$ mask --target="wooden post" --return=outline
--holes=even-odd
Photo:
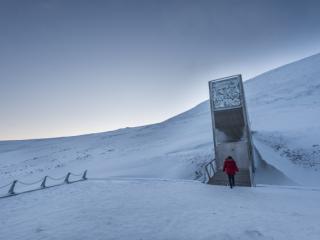
[[[46,186],[45,185],[47,177],[48,176],[45,176],[41,184],[41,188],[45,188]]]
[[[87,170],[85,170],[82,177],[82,180],[87,180],[86,173],[87,175]]]
[[[17,182],[17,180],[14,180],[8,192],[10,195],[14,195],[15,194],[14,189]]]
[[[71,173],[69,171],[68,174],[67,174],[65,179],[64,182],[68,184],[71,183],[69,181],[69,177]]]

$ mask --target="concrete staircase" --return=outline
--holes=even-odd
[[[240,169],[235,176],[235,185],[238,186],[251,186],[250,173],[248,169]],[[220,170],[216,172],[213,177],[209,179],[208,184],[217,185],[222,185],[226,186],[229,185],[228,176],[221,170]]]

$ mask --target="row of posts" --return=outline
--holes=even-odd
[[[14,191],[15,186],[18,181],[19,180],[14,180],[8,192],[8,194],[12,195],[17,194]],[[71,174],[71,172],[68,172],[64,180],[64,183],[68,184],[71,183],[69,179],[69,178]],[[48,176],[45,176],[40,186],[42,188],[40,189],[46,188],[46,181]],[[85,170],[81,178],[81,180],[87,180],[87,170]]]

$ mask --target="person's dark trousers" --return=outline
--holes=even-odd
[[[235,187],[235,182],[234,175],[232,175],[228,174],[229,184],[229,185],[231,189],[234,185]]]

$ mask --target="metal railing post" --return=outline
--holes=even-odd
[[[204,178],[204,182],[207,183],[209,182],[211,178],[213,178],[216,172],[216,167],[215,169],[216,163],[214,158],[213,160],[212,160],[204,166],[204,173],[205,177]],[[209,180],[206,180],[207,179]]]
[[[71,173],[69,171],[68,174],[67,174],[65,179],[64,182],[68,184],[71,183],[69,181],[69,177]]]
[[[41,184],[41,188],[45,188],[47,186],[45,185],[46,183],[47,176],[45,176]]]
[[[212,169],[213,173],[215,173],[215,170],[213,164],[212,163],[210,164]]]
[[[207,173],[208,179],[210,179],[210,174],[208,170],[207,166],[206,164],[205,169]]]
[[[17,182],[17,180],[14,180],[8,192],[8,194],[13,195],[15,194],[14,189]]]
[[[82,180],[87,180],[86,173],[87,175],[87,170],[85,170],[82,177]]]

